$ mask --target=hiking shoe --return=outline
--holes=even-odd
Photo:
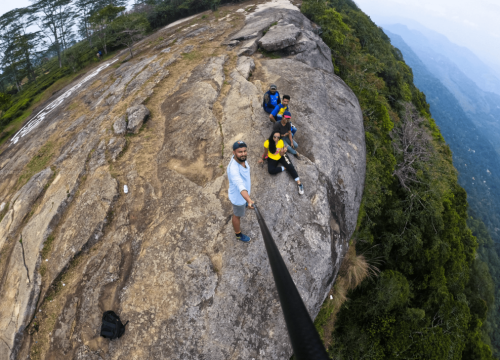
[[[250,237],[247,237],[249,236],[243,234],[243,233],[238,234],[240,235],[236,235],[236,239],[241,241],[244,242],[248,242],[250,241]]]
[[[301,185],[298,185],[298,191],[301,196],[302,194],[303,196],[304,192],[303,184],[299,184]]]
[[[296,158],[300,160],[301,158],[301,157],[297,151],[294,155]]]

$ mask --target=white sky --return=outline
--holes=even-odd
[[[356,4],[379,25],[383,24],[394,23],[390,18],[395,17],[412,19],[430,29],[445,35],[448,39],[457,44],[469,48],[486,63],[500,72],[500,0],[388,0],[355,0]],[[399,22],[404,24],[404,20]]]
[[[12,1],[4,0],[0,0],[0,16],[7,12],[16,8],[20,8],[28,6],[32,4],[30,1],[26,0],[18,0]]]
[[[29,0],[17,0],[13,1],[5,0],[0,0],[0,16],[5,13],[16,8],[19,8],[28,6],[32,4]],[[134,3],[134,0],[130,0],[128,1],[129,5],[127,6],[129,6]]]

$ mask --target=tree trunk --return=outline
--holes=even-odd
[[[14,77],[13,78],[14,82],[16,85],[18,91],[19,93],[22,89],[22,85],[21,87],[18,80],[17,81],[18,75],[16,69],[12,62],[11,61],[10,65],[12,68],[13,73]]]
[[[57,55],[58,57],[59,67],[62,68],[62,61],[61,52],[60,43],[58,38],[57,33],[55,30],[54,33],[55,40]]]
[[[86,20],[84,20],[84,25],[87,39],[89,43],[89,46],[92,47],[92,39],[89,32],[89,28],[88,24]]]
[[[28,49],[25,53],[26,61],[26,69],[28,76],[29,83],[30,81],[31,83],[34,79],[34,73],[33,68],[31,65],[29,53]]]
[[[59,68],[62,68],[62,62],[61,51],[61,47],[58,35],[57,34],[57,27],[55,23],[53,23],[53,33],[55,41],[57,54],[58,56]]]

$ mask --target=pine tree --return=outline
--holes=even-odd
[[[64,50],[70,42],[72,37],[72,29],[76,16],[76,15],[71,4],[71,0],[31,0],[34,2],[33,7],[37,12],[39,16],[38,25],[53,49],[56,51],[60,68],[62,66],[62,59]]]
[[[16,84],[19,91],[22,87],[22,81],[24,77],[28,77],[28,81],[34,81],[36,79],[34,62],[36,58],[37,46],[40,39],[40,31],[30,32],[29,30],[36,20],[33,8],[27,7],[25,8],[11,10],[0,17],[0,34],[1,48],[3,53],[2,64],[4,68],[10,68],[7,72],[13,75],[12,81]]]
[[[94,13],[99,10],[100,0],[76,0],[74,4],[76,11],[77,15],[80,19],[79,24],[79,29],[80,35],[88,41],[90,48],[92,45],[92,31],[91,26],[89,20]]]
[[[107,54],[107,47],[108,43],[112,41],[112,36],[113,32],[112,21],[117,17],[119,13],[125,10],[125,7],[119,7],[112,5],[108,5],[95,13],[90,17],[89,22],[91,26],[94,35],[96,35],[98,44],[103,48],[105,54]]]

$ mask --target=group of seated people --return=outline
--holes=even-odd
[[[298,191],[300,195],[304,194],[304,189],[296,170],[287,153],[293,154],[297,159],[301,158],[297,150],[298,145],[293,138],[297,129],[291,124],[291,113],[289,109],[290,95],[285,95],[281,98],[276,85],[271,84],[269,90],[264,94],[263,105],[264,110],[269,113],[269,117],[273,124],[273,128],[270,136],[264,143],[265,151],[258,163],[263,163],[266,158],[268,162],[268,170],[270,174],[276,174],[287,170],[297,183],[298,187]]]

